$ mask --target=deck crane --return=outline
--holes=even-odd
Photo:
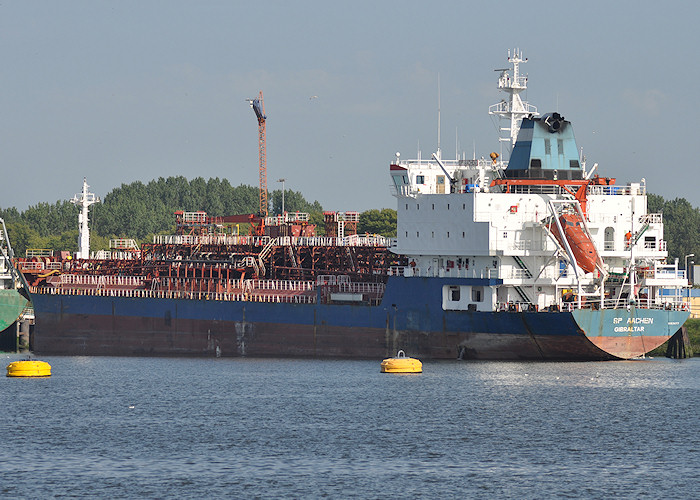
[[[255,113],[258,122],[259,150],[259,215],[262,217],[267,217],[268,213],[267,184],[266,153],[266,140],[265,136],[266,124],[266,118],[264,108],[263,94],[261,90],[257,99],[247,99]]]

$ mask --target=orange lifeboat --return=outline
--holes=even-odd
[[[564,237],[568,243],[572,251],[577,264],[586,273],[590,273],[594,271],[599,257],[596,249],[593,243],[587,235],[584,229],[583,223],[579,214],[564,214],[559,217],[559,221],[562,227],[564,233]],[[552,222],[549,227],[555,237],[562,246],[566,246],[556,224]]]

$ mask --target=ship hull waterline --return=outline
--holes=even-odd
[[[661,345],[678,330],[688,316],[688,312],[652,309],[582,309],[569,312],[514,312],[444,311],[434,303],[415,301],[418,286],[405,279],[402,287],[391,287],[413,295],[411,303],[424,305],[408,307],[388,290],[380,305],[303,304],[176,299],[157,299],[53,294],[39,294],[32,296],[37,316],[32,349],[42,355],[227,356],[335,357],[376,359],[390,356],[399,350],[424,359],[600,360],[627,359],[639,356]],[[440,280],[435,278],[430,286],[439,286]]]

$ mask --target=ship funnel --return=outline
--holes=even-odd
[[[550,114],[546,114],[543,118],[544,123],[546,124],[550,133],[556,133],[562,130],[565,124],[565,119],[559,113],[555,112]]]

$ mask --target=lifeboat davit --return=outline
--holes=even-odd
[[[399,350],[396,357],[384,359],[381,364],[381,373],[422,373],[422,364],[418,359],[407,357],[406,356],[403,350]]]
[[[593,243],[585,232],[583,222],[579,214],[563,214],[558,218],[564,233],[563,239],[555,222],[550,223],[550,229],[555,237],[562,246],[567,247],[564,243],[564,237],[569,245],[578,266],[586,273],[590,273],[594,271],[599,258],[597,251]]]
[[[49,363],[43,361],[33,360],[23,360],[21,361],[17,361],[10,363],[7,367],[7,377],[47,377],[51,376],[51,367]]]

